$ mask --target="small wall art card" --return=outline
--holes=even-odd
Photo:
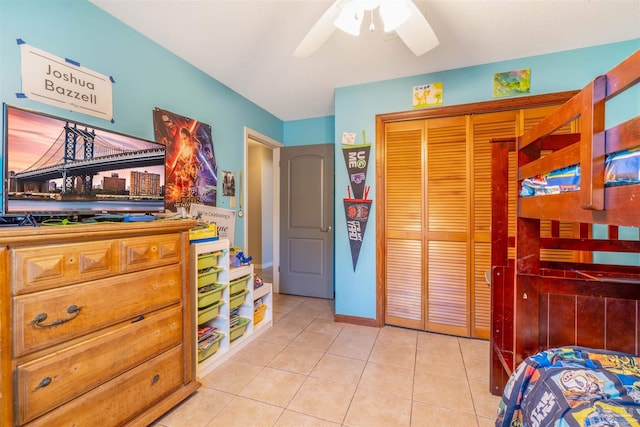
[[[496,73],[495,72],[493,82],[493,97],[501,97],[521,95],[530,93],[530,87],[531,83],[530,76],[530,69],[523,69],[506,72]]]
[[[350,145],[354,145],[355,143],[355,138],[356,134],[351,132],[343,132],[341,143],[344,144]]]
[[[441,106],[443,101],[443,82],[437,82],[439,83],[434,83],[416,86],[413,87],[413,109],[437,106]]]

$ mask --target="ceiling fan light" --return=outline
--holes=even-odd
[[[374,9],[380,5],[381,1],[382,0],[352,0],[352,4],[353,2],[358,8],[363,10],[365,11],[369,11]]]
[[[360,32],[360,29],[363,18],[363,11],[357,8],[355,2],[350,2],[345,4],[340,13],[334,22],[334,25],[339,29],[351,35],[358,36]]]
[[[380,15],[384,25],[384,31],[389,32],[394,31],[408,20],[411,14],[411,11],[406,4],[404,0],[381,0],[379,9]]]

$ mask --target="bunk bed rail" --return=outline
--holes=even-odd
[[[615,211],[622,201],[627,201],[637,190],[630,190],[625,186],[605,187],[605,157],[609,154],[635,147],[640,146],[640,115],[620,124],[605,130],[606,102],[634,86],[640,82],[640,49],[604,75],[597,77],[570,100],[529,130],[518,139],[518,182],[573,165],[580,165],[580,187],[579,191],[539,196],[521,197],[519,201],[519,216],[531,218],[551,218],[559,220],[595,223],[614,223],[620,225],[640,225],[640,213]],[[574,134],[560,135],[553,133],[570,123],[575,123],[574,128],[579,128]],[[542,152],[552,144],[554,151],[544,156]],[[575,209],[565,210],[572,205]]]

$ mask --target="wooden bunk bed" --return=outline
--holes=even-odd
[[[629,254],[640,265],[640,240],[622,238],[622,226],[640,227],[640,185],[605,185],[606,158],[612,154],[640,146],[640,115],[605,130],[607,102],[640,82],[640,50],[604,75],[599,76],[571,99],[515,140],[495,140],[492,149],[492,253],[491,257],[492,319],[490,388],[493,394],[501,395],[509,379],[520,364],[539,352],[560,347],[573,346],[639,355],[640,347],[640,266],[600,263],[603,253],[616,253],[611,259],[619,259],[621,253]],[[579,165],[579,190],[561,193],[520,197],[523,181]],[[554,261],[544,257],[550,250],[572,253],[574,262]],[[571,238],[560,232],[562,224],[571,224],[575,233]],[[593,224],[603,224],[606,236],[595,237]],[[515,236],[509,236],[509,216],[515,216]],[[517,170],[510,173],[506,166],[510,157]],[[508,183],[517,175],[517,187]]]

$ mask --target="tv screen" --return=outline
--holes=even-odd
[[[164,211],[165,159],[165,147],[155,142],[114,132],[61,118],[4,104],[3,199],[3,215],[32,215],[73,214],[87,215],[105,213],[155,213]]]

